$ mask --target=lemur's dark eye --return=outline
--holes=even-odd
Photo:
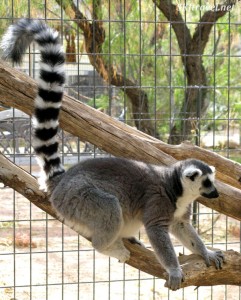
[[[207,188],[211,187],[212,186],[212,182],[210,181],[211,180],[207,178],[207,180],[206,178],[203,182],[203,186]]]

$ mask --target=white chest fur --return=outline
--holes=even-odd
[[[182,217],[187,211],[188,207],[197,197],[194,196],[189,194],[190,193],[184,193],[184,195],[178,198],[176,204],[176,209],[174,213],[174,218],[177,219]]]

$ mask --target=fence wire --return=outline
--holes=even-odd
[[[66,0],[2,0],[0,7],[0,35],[12,23],[23,17],[43,19],[60,32],[66,52],[67,94],[112,116],[125,123],[159,138],[166,142],[179,143],[186,138],[202,147],[218,153],[237,162],[241,162],[240,139],[241,108],[240,104],[241,30],[241,9],[239,1],[219,18],[218,1],[173,1],[166,11],[161,4],[172,1],[160,1],[122,0],[118,1]],[[167,299],[241,299],[240,286],[190,287],[172,293],[164,287],[164,281],[95,252],[89,242],[36,207],[18,193],[2,185],[0,199],[0,299],[32,300],[79,299],[83,300],[98,299],[128,300]],[[31,145],[31,119],[19,110],[1,106],[0,117],[0,151],[16,163],[35,176],[39,176],[39,170]],[[233,249],[240,252],[241,223],[198,204],[193,207],[193,222],[206,245],[226,250]],[[60,132],[62,160],[65,165],[69,166],[86,158],[109,155],[104,151],[65,132]],[[26,54],[23,63],[18,68],[36,79],[38,75],[39,51],[33,44]],[[85,17],[84,22],[92,25],[92,42],[90,48],[86,49],[86,37],[77,19],[80,15],[72,13],[73,7]],[[216,8],[214,20],[204,20],[204,14]],[[175,252],[188,253],[174,238]],[[151,247],[145,233],[142,229],[139,236],[145,244]],[[202,30],[206,25],[212,25],[208,34]],[[187,48],[195,37],[192,48]],[[115,77],[116,73],[119,77],[119,82]]]

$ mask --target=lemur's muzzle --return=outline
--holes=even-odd
[[[201,194],[203,197],[211,199],[211,198],[215,198],[219,197],[219,194],[216,188],[209,193],[203,193]]]

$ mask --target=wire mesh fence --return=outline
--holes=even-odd
[[[124,0],[116,1],[104,0],[100,1],[90,0],[80,1],[64,0],[2,0],[0,7],[0,35],[13,22],[22,17],[42,19],[60,32],[66,53],[66,93],[79,100],[98,109],[127,124],[175,145],[185,139],[241,163],[240,136],[241,108],[240,104],[241,30],[241,7],[239,1],[229,1],[222,5],[216,1],[158,1]],[[131,299],[241,299],[240,286],[189,287],[176,292],[168,291],[164,286],[164,281],[139,271],[129,266],[95,252],[89,242],[67,227],[40,210],[19,194],[1,185],[0,218],[0,299],[82,299]],[[1,107],[0,118],[0,151],[19,165],[37,177],[39,172],[31,145],[31,122],[28,116],[10,107]],[[233,249],[240,252],[241,226],[238,221],[196,204],[193,209],[193,222],[206,245],[226,250]],[[87,157],[106,156],[104,151],[61,130],[59,134],[63,164],[69,166]],[[34,44],[26,54],[22,65],[17,67],[35,79],[38,75],[39,53]],[[174,238],[175,252],[188,253]],[[140,233],[141,240],[149,247],[151,247],[143,229]]]

